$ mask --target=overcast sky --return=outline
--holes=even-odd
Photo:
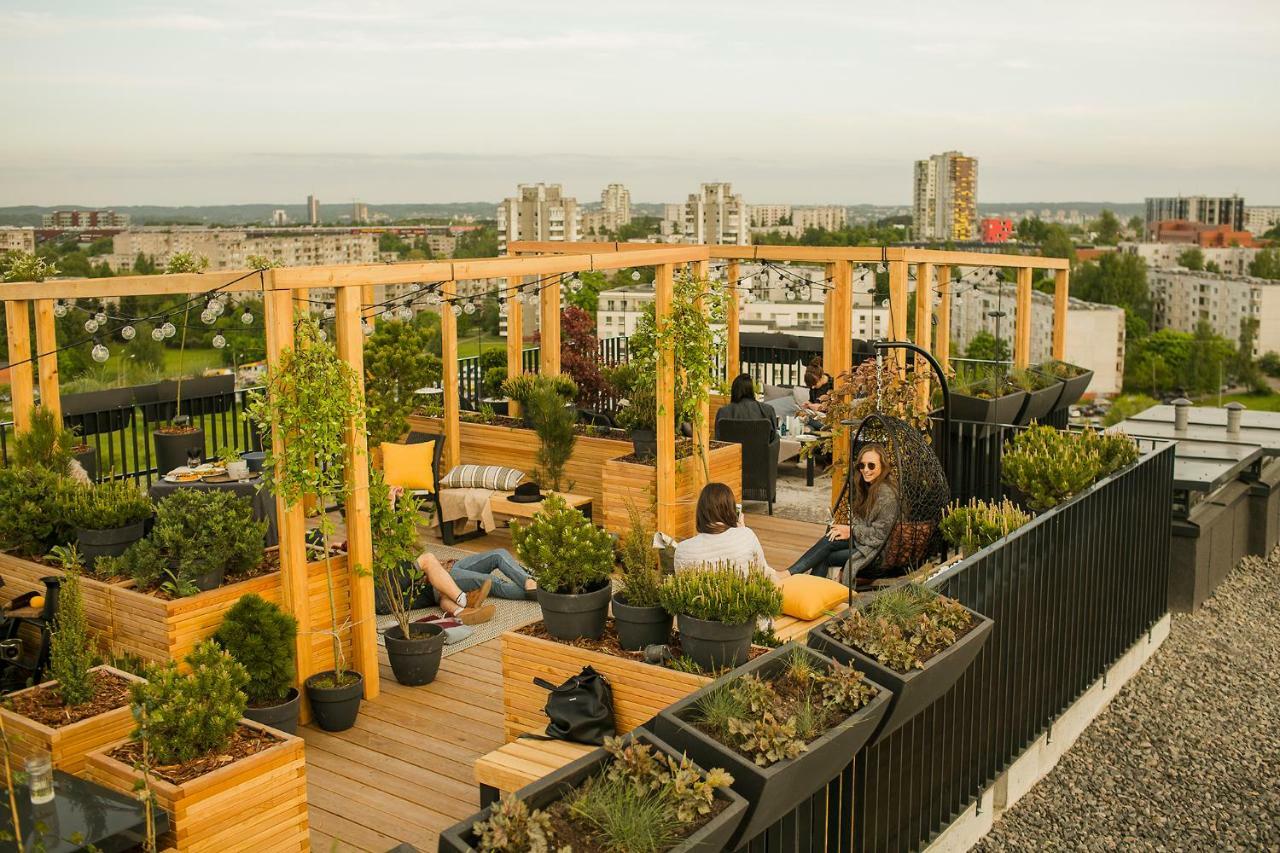
[[[635,201],[675,201],[710,179],[732,181],[749,202],[908,203],[914,159],[953,148],[980,158],[979,201],[1078,200],[1139,201],[1145,195],[1241,192],[1249,203],[1280,203],[1280,1],[1246,0],[1222,6],[1180,0],[824,2],[746,0],[471,2],[280,0],[249,2],[67,2],[0,0],[0,204],[136,204],[299,203],[311,192],[326,202],[438,202],[500,199],[522,181],[562,182],[570,194],[592,201],[607,181],[626,182]]]

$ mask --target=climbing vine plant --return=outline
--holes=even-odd
[[[322,337],[318,323],[305,317],[296,323],[295,346],[283,352],[276,368],[272,372],[265,392],[250,403],[250,416],[259,423],[268,452],[264,464],[277,494],[292,506],[309,494],[316,496],[319,509],[319,528],[323,536],[336,680],[342,685],[345,667],[334,588],[330,544],[335,524],[323,510],[348,493],[344,432],[353,422],[357,430],[364,430],[364,403],[357,374]],[[269,438],[274,427],[285,440],[283,449],[276,448]]]

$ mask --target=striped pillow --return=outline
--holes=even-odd
[[[480,488],[498,491],[512,491],[525,478],[525,474],[518,470],[502,466],[460,465],[453,468],[440,482],[441,488]]]

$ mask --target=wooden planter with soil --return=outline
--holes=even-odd
[[[7,604],[25,593],[32,592],[44,595],[46,588],[41,579],[48,576],[59,576],[64,573],[61,569],[0,551],[0,577],[4,582],[0,589],[0,600]],[[80,585],[86,617],[91,633],[103,641],[109,641],[113,630],[111,615],[111,598],[116,590],[131,587],[133,580],[124,580],[114,583],[107,583],[82,574]]]
[[[612,459],[603,465],[604,527],[612,532],[623,533],[629,529],[631,506],[639,511],[649,525],[654,524],[653,510],[656,500],[656,465],[625,459]],[[700,460],[695,456],[678,460],[676,464],[676,494],[675,529],[665,532],[677,539],[688,538],[696,534],[695,515],[696,503],[702,485]],[[722,482],[729,486],[737,500],[741,501],[742,466],[740,445],[712,442],[708,458],[709,482]]]
[[[641,653],[622,652],[617,655],[585,647],[591,640],[575,645],[531,635],[528,631],[541,629],[541,622],[525,628],[504,633],[501,638],[501,658],[503,677],[504,733],[507,741],[512,741],[524,733],[544,731],[548,721],[544,712],[548,692],[533,684],[533,678],[539,677],[558,685],[589,665],[609,680],[613,694],[615,721],[619,734],[628,732],[655,717],[659,711],[711,682],[708,677],[643,662]],[[603,639],[616,638],[610,622]]]
[[[178,851],[297,851],[310,849],[303,740],[242,719],[240,733],[276,741],[269,747],[182,782],[174,782],[152,775],[150,786],[160,807],[169,815],[172,829],[158,840]],[[129,744],[117,743],[89,754],[84,777],[124,794],[132,794],[136,782],[143,776],[126,756],[114,757]]]
[[[18,767],[29,757],[37,753],[47,753],[51,755],[54,768],[82,777],[88,754],[128,736],[134,726],[129,703],[128,684],[141,681],[137,676],[103,665],[91,670],[113,681],[115,686],[111,691],[123,700],[116,707],[61,725],[53,725],[51,719],[41,722],[16,711],[0,707],[13,763]],[[24,698],[33,698],[56,686],[56,681],[50,681],[12,694],[6,700],[22,705]]]
[[[522,471],[532,479],[537,469],[536,454],[540,446],[536,433],[530,428],[464,422],[459,423],[461,461],[450,460],[442,464],[448,469],[457,464],[499,465]],[[572,492],[592,498],[593,520],[597,525],[603,523],[605,491],[602,473],[606,461],[630,454],[633,450],[630,438],[613,438],[579,435],[565,469],[565,484],[573,483]],[[411,415],[409,421],[411,431],[444,434],[444,425],[442,419]]]

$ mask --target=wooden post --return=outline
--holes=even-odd
[[[348,491],[345,504],[346,531],[347,535],[353,665],[363,676],[365,699],[374,699],[379,693],[379,674],[371,532],[367,433],[355,420],[349,420],[345,433],[347,480]],[[337,287],[335,323],[337,353],[355,372],[361,399],[364,395],[363,341],[360,320],[363,286]]]
[[[938,321],[935,332],[935,342],[934,353],[944,371],[949,370],[950,346],[951,279],[951,265],[939,265],[936,271],[938,287],[938,304],[937,315]]]
[[[853,301],[852,266],[850,262],[842,260],[828,266],[830,282],[829,296],[832,297],[825,320],[832,332],[830,355],[823,361],[826,370],[835,380],[852,369],[852,319]],[[834,433],[832,443],[833,470],[839,472],[848,464],[849,439],[847,427],[833,422],[830,426]],[[844,477],[835,476],[832,483],[832,501],[837,500]]]
[[[703,396],[698,417],[699,425],[695,425],[695,440],[699,445],[702,458],[706,464],[697,466],[697,478],[701,486],[706,484],[709,464],[709,438],[712,426],[709,421],[709,388],[703,390]],[[709,278],[709,261],[694,261],[689,264],[690,273],[696,282],[707,283]],[[705,315],[705,305],[700,293],[696,301],[699,312]]]
[[[59,378],[57,360],[57,351],[56,323],[53,309],[56,300],[43,299],[35,301],[37,364],[38,368],[41,405],[52,413],[56,422],[61,422],[61,414]]]
[[[362,297],[361,315],[363,318],[363,309],[376,304],[379,300],[376,298],[374,285],[363,285],[361,289]],[[378,314],[372,311],[369,316],[365,318],[371,327],[376,325]]]
[[[889,261],[890,315],[890,341],[907,341],[908,287],[908,266],[905,260]],[[906,350],[894,350],[894,356],[899,368],[904,368],[906,361]]]
[[[933,263],[921,262],[916,267],[915,338],[915,343],[927,351],[932,351],[931,342],[933,292],[932,285]],[[915,357],[915,367],[918,405],[922,408],[927,407],[930,387],[928,378],[932,371],[927,361],[921,356]]]
[[[507,286],[504,303],[507,309],[507,377],[513,378],[523,373],[523,357],[522,353],[523,333],[523,304],[520,294],[520,288],[524,278],[518,276],[507,278]],[[508,412],[511,417],[520,417],[520,405],[513,400],[508,400]]]
[[[1054,309],[1052,340],[1052,357],[1060,361],[1065,360],[1066,327],[1069,308],[1069,269],[1055,270]]]
[[[309,717],[309,708],[305,706],[305,691],[301,689],[303,681],[315,672],[313,664],[309,588],[305,542],[306,528],[304,509],[301,501],[289,505],[278,493],[276,499],[283,608],[297,619],[299,627],[295,646],[299,692],[304,696],[304,713]],[[294,307],[292,294],[288,290],[271,291],[273,270],[264,272],[268,289],[264,294],[264,318],[268,369],[272,372],[278,370],[282,353],[294,345]],[[282,450],[288,438],[277,429],[273,429],[271,439],[273,447]]]
[[[1015,368],[1026,368],[1030,362],[1030,351],[1032,316],[1032,285],[1033,269],[1029,267],[1019,267],[1017,271],[1014,356],[1013,360]]]
[[[823,363],[825,371],[835,376],[834,366],[836,357],[837,341],[837,291],[835,286],[825,288],[823,314],[824,318],[823,329]],[[824,278],[834,284],[838,263],[827,263],[824,268]]]
[[[457,295],[457,283],[453,280],[441,282],[440,291],[441,298],[442,377],[444,412],[446,471],[461,463],[460,454],[460,409],[458,375],[457,324],[451,300]]]
[[[10,392],[15,431],[21,432],[29,428],[31,411],[34,404],[34,384],[30,332],[30,302],[23,300],[5,302],[5,311],[8,340],[8,357],[10,365]]]
[[[655,380],[657,418],[656,423],[657,454],[656,459],[656,529],[673,536],[675,529],[676,466],[675,457],[674,406],[674,359],[670,346],[659,346],[657,354],[657,373]],[[659,329],[669,319],[673,301],[673,264],[660,264],[655,269],[655,323]]]
[[[738,280],[740,276],[740,265],[738,260],[729,260],[727,267],[727,282],[729,290],[727,306],[726,355],[726,378],[732,381],[741,371],[740,344],[740,297]]]
[[[544,285],[539,298],[540,320],[540,373],[545,376],[554,376],[560,373],[561,330],[560,325],[561,301],[561,278],[557,276]]]

